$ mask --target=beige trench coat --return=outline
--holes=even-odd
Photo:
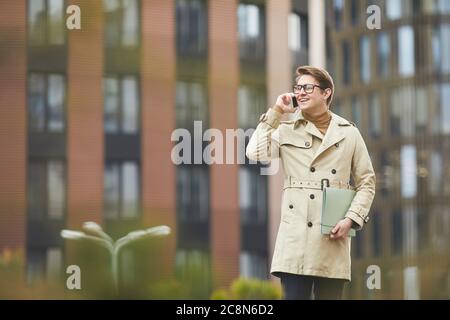
[[[267,161],[279,157],[283,166],[285,175],[280,222],[270,272],[277,277],[280,272],[351,280],[351,238],[332,240],[327,236],[321,234],[320,221],[322,197],[321,179],[329,179],[331,187],[348,188],[355,190],[356,194],[346,215],[356,223],[360,230],[368,220],[368,214],[375,195],[376,178],[368,151],[360,132],[354,124],[331,112],[332,118],[325,136],[311,122],[306,120],[299,111],[294,121],[280,121],[281,113],[271,109],[260,117],[260,121],[247,146],[246,155],[250,160]],[[355,185],[349,185],[351,174]]]

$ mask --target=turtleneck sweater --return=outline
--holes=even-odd
[[[311,121],[317,128],[321,133],[325,135],[331,121],[331,112],[328,110],[323,113],[318,115],[312,115],[307,113],[303,111],[302,114],[306,120]]]

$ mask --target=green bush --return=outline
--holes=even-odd
[[[220,289],[213,292],[210,299],[217,300],[223,299],[246,300],[274,300],[281,299],[282,293],[281,288],[270,281],[266,281],[255,279],[239,278],[232,283],[228,291],[224,289]]]

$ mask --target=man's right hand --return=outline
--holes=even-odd
[[[279,96],[278,97],[274,106],[273,109],[281,113],[281,114],[288,113],[292,113],[296,112],[296,108],[293,107],[291,93],[286,93]]]

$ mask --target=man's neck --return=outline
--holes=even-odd
[[[328,111],[328,108],[325,106],[327,105],[324,105],[319,107],[311,110],[303,111],[302,109],[302,113],[307,115],[307,116],[315,118],[319,117]]]

